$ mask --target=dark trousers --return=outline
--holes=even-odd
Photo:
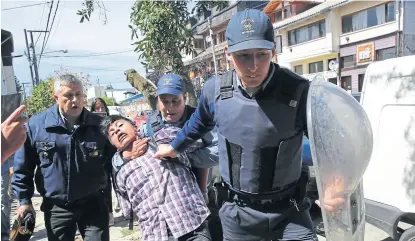
[[[73,241],[74,239],[77,227],[78,227],[84,241],[109,241],[109,228],[108,224],[109,220],[108,208],[103,194],[101,192],[97,194],[69,205],[59,205],[48,199],[44,199],[41,208],[44,213],[45,225],[49,241]]]
[[[212,241],[209,231],[207,221],[204,222],[204,223],[195,230],[176,239],[172,236],[169,237],[168,241]]]
[[[113,213],[112,196],[112,183],[110,177],[108,179],[108,184],[106,188],[104,190],[104,194],[107,204],[109,213]]]
[[[309,207],[299,211],[294,207],[290,205],[289,200],[282,202],[274,206],[270,206],[263,209],[255,207],[250,207],[238,204],[234,202],[225,202],[219,212],[222,224],[224,240],[241,241],[277,240],[292,241],[317,241],[317,237],[314,228],[309,212]]]

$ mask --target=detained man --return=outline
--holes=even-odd
[[[121,162],[113,161],[116,183],[124,216],[134,214],[138,217],[141,228],[141,238],[146,241],[156,240],[161,241],[177,240],[182,241],[192,240],[205,241],[211,240],[209,232],[206,224],[206,220],[210,213],[207,207],[202,193],[191,170],[191,166],[186,153],[198,149],[202,143],[196,143],[188,148],[185,152],[176,159],[168,162],[153,158],[156,147],[148,149],[145,154],[137,158],[131,158],[134,143],[143,137],[142,133],[138,132],[136,127],[132,121],[122,116],[112,115],[103,120],[101,127],[103,134],[107,135],[111,143],[119,150],[116,154],[123,158],[113,158],[113,160],[121,160]],[[170,143],[180,129],[176,127],[165,127],[154,133],[150,144],[155,145]]]

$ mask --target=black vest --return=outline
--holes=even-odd
[[[255,99],[246,98],[238,87],[234,71],[230,71],[219,78],[216,84],[215,114],[218,131],[220,172],[224,180],[233,189],[244,193],[257,194],[277,192],[289,184],[296,182],[300,178],[301,166],[302,146],[305,123],[305,102],[303,92],[308,90],[309,81],[287,70],[276,66],[272,78],[265,88],[258,93]]]

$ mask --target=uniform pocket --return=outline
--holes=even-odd
[[[280,142],[279,146],[279,150],[277,156],[277,163],[278,167],[283,168],[287,168],[291,166],[293,159],[297,158],[301,158],[301,154],[303,138],[303,132],[301,132],[296,135],[286,140]]]
[[[301,132],[296,135],[290,138],[280,142],[277,157],[277,162],[274,174],[273,188],[281,188],[290,183],[296,181],[300,177],[301,167],[302,143],[304,136],[303,132]]]
[[[50,166],[53,163],[54,157],[56,150],[56,143],[54,142],[36,142],[36,147],[40,162],[40,167],[43,168]]]
[[[81,145],[83,153],[87,160],[101,158],[103,155],[103,149],[98,148],[97,142],[81,142]]]

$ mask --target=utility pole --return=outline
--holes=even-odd
[[[213,38],[213,32],[211,26],[211,19],[209,16],[208,21],[208,26],[210,39],[212,51],[214,66],[215,74],[217,77],[217,68],[216,63],[217,65],[216,61],[215,50]]]
[[[45,33],[45,34],[49,32],[50,31],[34,30],[26,30],[25,28],[25,33],[28,32],[30,33],[30,37],[31,41],[30,48],[32,48],[32,52],[33,58],[31,62],[31,65],[33,65],[35,76],[34,80],[35,84],[33,87],[38,84],[39,84],[40,80],[39,81],[38,67],[36,55],[34,43],[33,36],[33,32],[41,33]],[[27,40],[27,35],[26,38]],[[32,78],[33,80],[33,75]]]
[[[110,81],[110,85],[112,98],[114,101],[113,92],[113,87]]]
[[[26,101],[26,96],[25,85],[30,85],[30,83],[26,82],[25,83],[21,83],[23,91],[23,100]]]
[[[32,65],[32,61],[30,55],[30,51],[28,41],[27,35],[27,31],[25,28],[24,31],[25,36],[27,51],[27,55],[29,63],[30,72],[32,81],[32,86],[35,86],[35,81],[33,73]]]

